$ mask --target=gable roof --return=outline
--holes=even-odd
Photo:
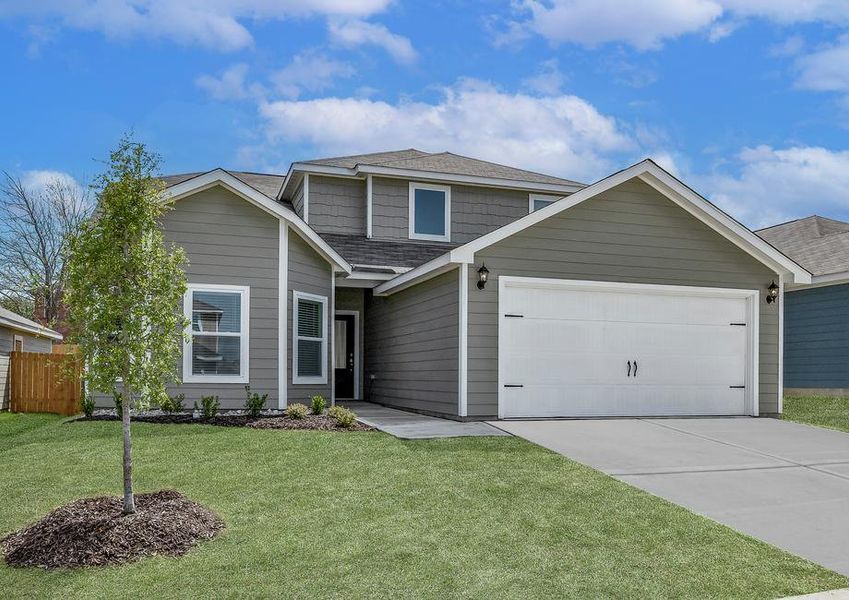
[[[849,271],[849,223],[816,215],[765,228],[755,232],[761,237],[801,264],[815,276],[829,275]]]
[[[728,215],[649,159],[615,173],[573,194],[452,250],[375,288],[375,293],[381,295],[391,294],[464,263],[469,264],[474,262],[475,253],[561,212],[592,198],[629,180],[639,178],[749,254],[779,273],[788,275],[790,282],[811,283],[811,273],[740,223]]]
[[[332,264],[348,273],[352,272],[352,267],[343,257],[296,214],[288,202],[282,202],[261,192],[235,175],[221,168],[192,176],[166,188],[163,194],[164,201],[177,201],[200,191],[218,185],[232,192],[261,209],[286,222],[314,249]]]
[[[276,198],[280,192],[285,176],[280,175],[238,171],[228,171],[227,172],[272,199]],[[160,180],[164,182],[167,188],[204,174],[206,172],[193,172],[188,173],[168,175],[160,177]]]
[[[303,175],[310,173],[342,177],[365,178],[370,175],[513,189],[565,195],[583,188],[584,184],[566,179],[447,152],[430,153],[414,149],[355,155],[309,160],[292,163],[277,198],[285,197],[294,190],[294,183],[300,180]]]
[[[0,326],[6,327],[59,341],[64,338],[60,333],[45,327],[38,323],[2,307],[0,307]]]

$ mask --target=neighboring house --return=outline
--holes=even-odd
[[[293,163],[285,176],[214,171],[166,177],[166,199],[174,203],[163,224],[166,239],[184,247],[190,263],[184,310],[192,325],[181,366],[181,390],[191,402],[204,394],[218,394],[224,408],[242,407],[246,382],[257,392],[269,394],[269,406],[282,407],[320,393],[333,401],[354,398],[454,418],[638,415],[759,415],[781,413],[781,304],[764,301],[771,281],[808,283],[808,272],[647,159],[591,185],[450,154],[409,150]]]
[[[764,239],[803,266],[812,273],[812,285],[801,288],[789,285],[785,297],[785,314],[784,347],[785,351],[784,384],[788,395],[828,395],[849,396],[849,223],[813,215],[809,217],[766,228],[756,232]]]
[[[62,341],[62,335],[39,324],[4,308],[0,307],[0,410],[8,406],[9,380],[9,356],[12,351],[50,353],[54,342]]]

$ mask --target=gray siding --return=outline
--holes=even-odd
[[[8,408],[9,404],[10,384],[9,378],[10,372],[10,357],[7,355],[0,355],[0,410],[4,410]]]
[[[490,272],[490,282],[482,292],[476,288],[476,268],[469,268],[468,412],[470,416],[493,416],[497,414],[497,325],[498,277],[502,275],[734,288],[764,290],[777,275],[644,183],[632,181],[565,211],[477,253],[475,265],[485,262]],[[765,414],[778,412],[778,311],[776,306],[760,302],[760,412]]]
[[[51,353],[53,342],[50,338],[38,337],[28,333],[11,329],[0,325],[0,355],[8,355],[13,349],[13,340],[15,335],[23,337],[24,351],[26,352]]]
[[[303,178],[302,178],[295,191],[292,197],[291,201],[294,209],[297,215],[303,218],[304,188],[303,182]]]
[[[366,184],[364,180],[316,176],[311,174],[309,188],[309,223],[316,232],[355,235],[366,235]]]
[[[331,395],[332,370],[331,366],[332,354],[330,344],[330,328],[332,324],[332,276],[330,264],[316,252],[296,233],[290,228],[288,259],[289,259],[287,317],[288,321],[287,336],[287,354],[289,366],[288,391],[288,404],[301,403],[309,404],[309,398],[313,395],[320,394],[330,401]],[[327,384],[318,385],[292,384],[293,338],[293,291],[320,295],[328,298],[327,323],[328,330],[327,373]]]
[[[365,353],[366,357],[366,399],[391,406],[447,415],[458,415],[458,354],[459,284],[458,271],[454,270],[387,297],[373,297],[369,291],[366,298]]]
[[[163,218],[164,239],[185,249],[189,263],[186,268],[188,283],[242,285],[250,287],[249,380],[253,391],[270,394],[266,406],[276,408],[278,399],[277,365],[278,349],[278,245],[279,231],[277,219],[220,187],[213,187],[181,200]],[[244,384],[186,383],[171,388],[168,393],[185,393],[188,408],[203,395],[218,395],[222,409],[243,408],[245,400]],[[99,404],[112,407],[113,402],[111,397],[97,399]],[[178,367],[182,377],[182,362]]]
[[[451,241],[460,245],[520,218],[528,213],[528,202],[529,192],[512,190],[456,185],[451,185]],[[400,240],[407,240],[409,236],[409,181],[374,177],[373,182],[372,198],[373,214],[373,235],[375,239]]]
[[[849,285],[837,285],[792,291],[785,294],[785,332],[784,383],[786,388],[849,388]]]
[[[365,352],[364,343],[365,290],[361,288],[342,288],[336,287],[336,311],[343,310],[356,311],[359,316],[359,338],[357,343],[359,350],[359,398],[363,399],[364,365]]]

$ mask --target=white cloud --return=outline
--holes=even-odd
[[[799,35],[793,35],[782,42],[771,46],[768,50],[768,54],[773,57],[779,58],[795,56],[801,53],[805,48],[805,41],[803,37]]]
[[[638,2],[625,2],[618,0],[524,0],[517,6],[530,17],[526,20],[512,23],[508,28],[510,40],[520,39],[517,30],[532,31],[555,43],[569,42],[591,47],[606,43],[617,42],[628,44],[640,50],[658,49],[665,40],[697,32],[705,32],[712,42],[732,33],[742,19],[759,18],[781,24],[820,22],[841,25],[849,23],[849,2],[842,0],[645,0]]]
[[[383,25],[368,22],[361,19],[332,19],[329,23],[329,31],[331,39],[338,44],[350,48],[365,45],[373,45],[383,48],[397,62],[403,64],[410,64],[416,61],[418,55],[408,38],[391,32]]]
[[[258,84],[246,85],[246,78],[249,66],[245,64],[236,64],[227,69],[218,77],[210,75],[201,75],[195,80],[198,86],[208,92],[210,96],[218,100],[239,100],[261,95],[264,89]]]
[[[290,64],[272,74],[270,78],[277,92],[288,98],[296,98],[304,91],[316,92],[331,88],[337,79],[352,77],[356,71],[350,64],[334,60],[320,54],[308,52],[296,55]]]
[[[0,18],[18,16],[44,21],[56,22],[68,28],[99,32],[111,38],[133,38],[137,37],[162,38],[188,45],[200,45],[223,51],[232,51],[252,45],[253,37],[242,22],[246,20],[277,19],[314,15],[360,17],[372,15],[386,8],[391,0],[110,0],[40,0],[33,2],[21,2],[17,0],[0,0]]]
[[[555,59],[551,59],[543,62],[536,74],[523,80],[521,86],[544,95],[556,95],[560,93],[561,89],[565,82],[566,78],[559,68],[559,62]]]
[[[830,91],[849,92],[849,35],[844,35],[832,46],[821,49],[799,58],[796,63],[800,73],[796,83],[799,88],[821,91]]]
[[[609,172],[615,166],[610,159],[611,154],[635,150],[635,144],[614,118],[602,114],[584,99],[570,95],[537,97],[502,92],[488,84],[472,80],[466,80],[445,90],[437,102],[405,102],[391,103],[363,98],[325,98],[301,101],[284,100],[260,104],[260,112],[267,122],[267,132],[270,144],[281,141],[308,143],[318,152],[336,154],[385,150],[389,148],[415,147],[432,151],[446,150],[577,179],[593,180]]]
[[[22,185],[27,188],[33,190],[42,190],[50,185],[57,183],[61,185],[76,189],[81,189],[80,185],[73,176],[65,172],[53,170],[31,170],[25,172],[21,178]]]
[[[849,151],[833,151],[825,148],[800,146],[778,149],[764,145],[745,149],[737,156],[738,175],[717,174],[691,177],[691,180],[721,207],[753,228],[757,228],[819,212],[825,214],[845,214],[849,209]]]

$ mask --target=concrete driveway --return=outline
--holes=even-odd
[[[849,434],[767,418],[691,418],[685,419],[631,419],[492,422],[495,426],[606,473],[632,485],[676,503],[740,531],[849,576]]]

